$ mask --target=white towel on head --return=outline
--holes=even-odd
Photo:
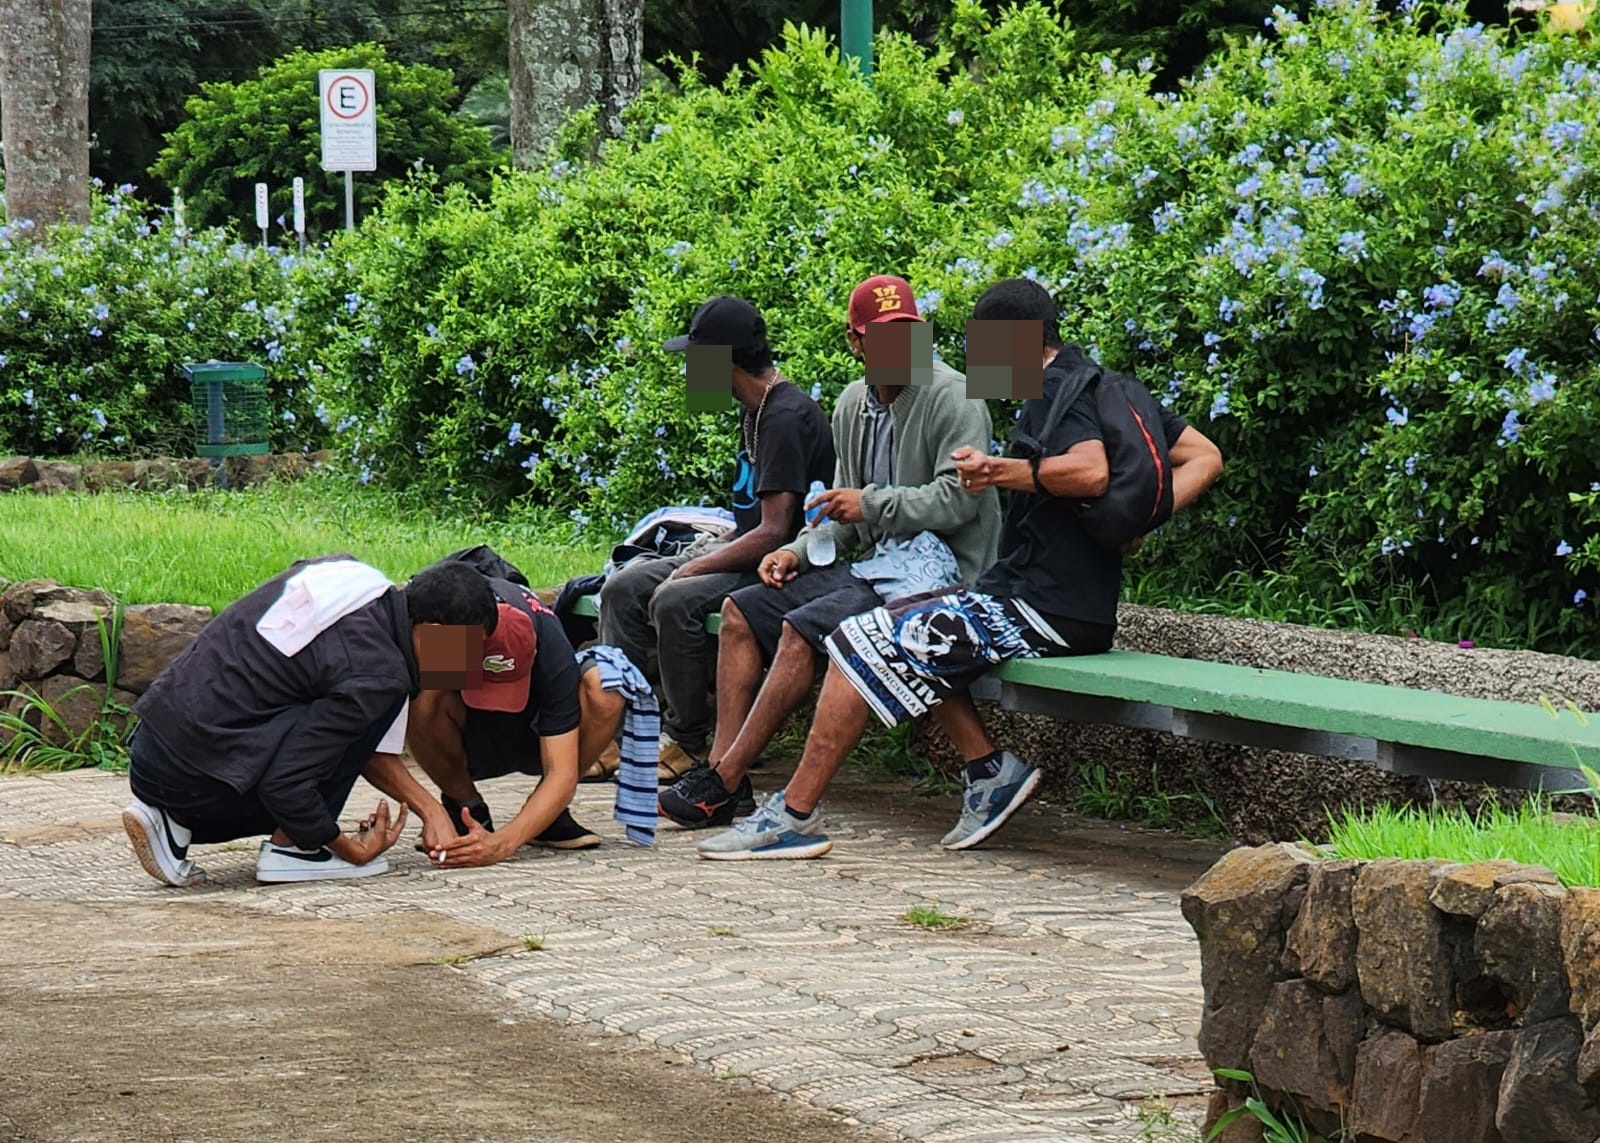
[[[268,643],[287,657],[293,657],[339,620],[379,598],[395,585],[377,569],[355,560],[336,560],[309,565],[286,581],[282,594],[257,623],[256,630]]]

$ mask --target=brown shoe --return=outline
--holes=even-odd
[[[670,741],[660,748],[658,759],[658,783],[672,783],[705,760],[693,756],[687,752],[676,742]]]
[[[620,745],[613,741],[599,756],[584,769],[580,775],[580,782],[608,782],[620,767]]]

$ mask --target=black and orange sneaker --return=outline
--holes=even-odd
[[[742,778],[735,791],[728,791],[716,771],[703,763],[690,770],[670,786],[663,786],[658,794],[659,813],[684,829],[694,829],[729,826],[735,819],[754,812],[755,806],[751,784],[748,777]]]

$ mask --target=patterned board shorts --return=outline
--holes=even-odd
[[[854,686],[881,721],[890,726],[919,717],[955,693],[962,692],[995,665],[1011,659],[1066,655],[1074,650],[1034,609],[1020,599],[993,596],[960,587],[904,598],[842,621],[826,641],[830,659]]]

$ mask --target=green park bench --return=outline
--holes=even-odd
[[[1127,651],[1092,656],[1011,661],[996,668],[972,690],[975,698],[999,702],[1004,709],[1083,722],[1156,730],[1182,737],[1362,762],[1395,774],[1555,792],[1587,789],[1579,764],[1600,771],[1600,718],[1587,721],[1564,709],[1556,717],[1541,705],[1455,696],[1436,692]],[[577,615],[597,615],[593,596],[578,601]],[[720,616],[708,616],[706,629],[715,634]]]

